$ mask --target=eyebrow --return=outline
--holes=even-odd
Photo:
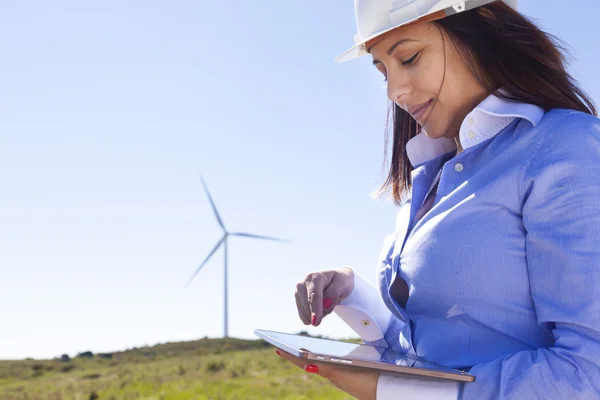
[[[410,39],[403,39],[398,41],[388,49],[387,54],[390,55],[391,55],[396,48],[398,46],[405,43],[410,42],[415,42],[418,40]],[[380,63],[382,62],[378,60],[373,60],[373,65]]]

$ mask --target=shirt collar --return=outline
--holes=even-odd
[[[459,132],[459,139],[462,146],[465,150],[495,136],[513,121],[518,118],[525,119],[534,126],[538,125],[544,114],[544,110],[538,106],[526,103],[512,102],[501,99],[493,94],[491,94],[466,116],[461,125]],[[409,159],[413,167],[431,160],[444,154],[456,150],[456,144],[454,138],[444,138],[434,139],[430,138],[423,131],[407,142],[406,148]]]

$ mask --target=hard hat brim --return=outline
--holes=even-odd
[[[440,10],[435,10],[421,16],[414,18],[403,23],[380,31],[370,36],[356,44],[352,47],[344,52],[334,60],[339,63],[353,60],[369,53],[365,49],[365,44],[370,41],[395,29],[409,25],[409,24],[425,22],[445,17],[448,14],[441,15],[437,18],[428,18],[434,14],[439,13]]]
[[[357,43],[352,47],[335,58],[335,62],[341,63],[353,60],[369,53],[365,49],[366,43],[378,37],[395,29],[416,23],[429,22],[439,19],[461,12],[476,8],[493,2],[498,0],[441,0],[430,10],[424,14],[402,23],[382,30],[373,34]],[[516,7],[517,0],[503,0],[513,7]]]

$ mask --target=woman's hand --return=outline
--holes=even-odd
[[[343,268],[324,270],[308,274],[306,277],[297,284],[295,294],[298,311],[300,318],[305,325],[311,325],[318,326],[324,317],[330,314],[339,302],[350,295],[354,286],[354,275],[352,269],[348,267]]]
[[[296,357],[278,348],[277,352],[281,357],[303,369],[307,372],[317,374],[327,379],[340,389],[359,400],[376,400],[376,395],[379,373],[366,370],[364,371],[340,367],[326,363],[318,363]]]

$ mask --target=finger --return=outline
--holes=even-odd
[[[303,281],[297,284],[295,296],[296,300],[297,307],[300,318],[305,325],[311,325],[310,308],[308,301],[306,287]]]
[[[282,358],[290,362],[300,368],[304,368],[304,365],[305,361],[295,356],[280,349],[277,349],[277,350]]]
[[[305,325],[309,325],[310,321],[309,312],[302,303],[300,296],[298,292],[297,291],[295,297],[297,308],[298,314],[301,320]]]
[[[340,301],[340,293],[341,289],[334,279],[328,287],[324,290],[323,295],[323,318],[328,315],[332,313],[335,307]]]
[[[334,375],[334,371],[337,367],[324,363],[320,363],[299,358],[280,349],[277,349],[283,359],[290,362],[300,368],[308,372],[316,374],[326,378],[330,376]],[[310,368],[315,367],[317,368]]]
[[[306,285],[308,302],[309,304],[311,316],[311,325],[317,326],[321,323],[323,316],[323,298],[324,282],[325,280],[322,274],[315,274],[310,281],[308,281]]]

